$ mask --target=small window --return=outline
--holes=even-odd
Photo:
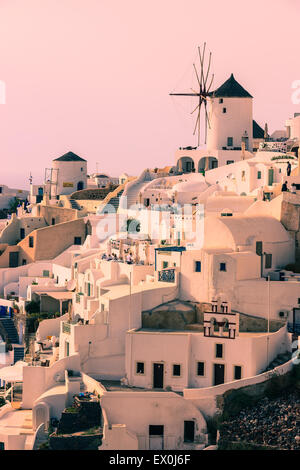
[[[201,261],[196,261],[195,264],[195,272],[201,272]]]
[[[233,145],[233,137],[228,137],[227,140],[227,145],[228,147],[232,147]]]
[[[50,274],[49,270],[43,270],[43,277],[49,277],[50,275]]]
[[[168,262],[167,261],[163,261],[163,269],[169,268],[168,267]]]
[[[226,107],[224,107],[223,109],[223,113],[224,115],[227,111]]]
[[[23,259],[22,261],[22,265],[26,265],[27,263],[26,259]]]
[[[263,172],[259,171],[257,173],[257,179],[261,179],[262,175],[262,173]]]
[[[142,362],[137,362],[136,365],[136,374],[144,374],[144,363]]]
[[[173,364],[173,374],[174,378],[175,376],[177,377],[181,375],[181,366],[178,364]]]
[[[244,181],[245,181],[245,176],[246,172],[244,171],[242,171],[241,176],[241,180]]]
[[[32,248],[34,247],[34,239],[31,235],[29,238],[29,247]]]
[[[227,160],[226,164],[229,165],[229,164],[233,164],[234,162],[234,160]]]
[[[200,376],[204,376],[205,370],[204,366],[204,362],[197,362],[197,375]]]
[[[74,245],[81,245],[81,237],[74,237]]]
[[[223,358],[223,344],[216,344],[216,358]]]
[[[219,104],[222,104],[223,102],[223,98],[219,98]]]
[[[51,224],[54,225],[55,225],[55,218],[52,218]]]
[[[234,366],[234,380],[240,380],[242,377],[242,370],[241,366]]]
[[[226,272],[226,263],[220,263],[220,271]]]
[[[272,268],[272,254],[266,254],[265,257],[265,269],[269,269]]]

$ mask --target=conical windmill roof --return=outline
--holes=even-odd
[[[209,93],[210,96],[221,97],[242,97],[253,98],[235,79],[233,74],[231,74],[230,78],[226,81],[218,88],[213,92]]]

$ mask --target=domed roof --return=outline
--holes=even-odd
[[[278,243],[289,242],[290,238],[287,232],[281,223],[275,218],[268,216],[238,216],[231,217],[208,217],[205,221],[205,239],[204,248],[227,248],[235,251],[237,246],[243,246],[251,245],[253,240],[260,240],[266,243]]]

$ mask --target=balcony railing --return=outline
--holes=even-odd
[[[66,322],[63,322],[62,327],[62,332],[68,334],[72,333],[71,332],[71,324]]]
[[[293,333],[299,334],[300,336],[300,322],[294,322],[296,323],[288,322],[287,325],[288,332]]]
[[[163,270],[158,272],[158,281],[165,282],[174,283],[175,281],[175,269],[165,269]]]

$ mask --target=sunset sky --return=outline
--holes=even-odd
[[[283,128],[287,118],[300,111],[300,105],[292,104],[292,82],[300,78],[300,25],[300,0],[205,1],[199,0],[0,0],[0,79],[6,83],[6,105],[0,105],[0,147],[1,163],[0,184],[7,184],[12,187],[27,187],[30,170],[36,184],[43,182],[44,168],[51,166],[51,160],[70,150],[87,159],[89,172],[95,172],[97,161],[99,171],[117,176],[124,171],[136,176],[145,168],[175,164],[174,153],[179,146],[196,145],[196,139],[192,135],[193,121],[189,115],[192,104],[189,99],[171,98],[168,93],[191,87],[192,64],[196,57],[197,46],[206,42],[213,55],[213,70],[215,74],[215,86],[222,84],[233,71],[236,79],[254,96],[254,118],[263,126],[267,121],[270,132]]]

